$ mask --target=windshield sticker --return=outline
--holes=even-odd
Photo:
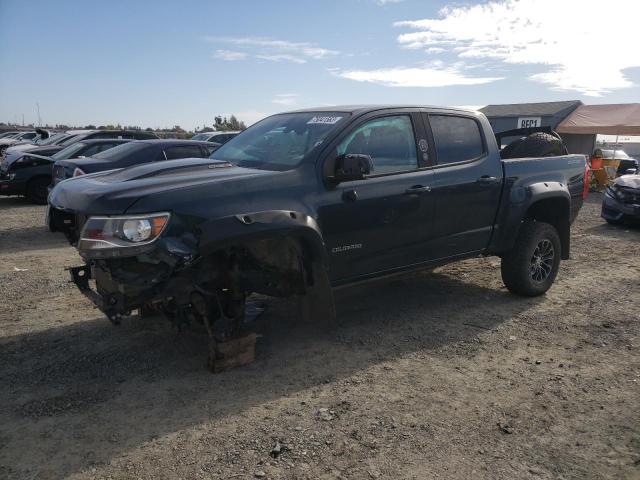
[[[342,119],[342,117],[330,116],[315,116],[307,122],[308,125],[315,124],[322,124],[331,125],[335,124]]]

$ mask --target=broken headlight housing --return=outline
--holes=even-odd
[[[105,217],[89,217],[83,227],[78,244],[78,249],[83,256],[94,258],[106,258],[137,255],[149,250],[149,246],[161,235],[170,219],[170,213],[163,212],[143,215],[132,215]]]
[[[617,199],[619,199],[618,191],[618,187],[614,184],[605,188],[605,194],[612,198]]]

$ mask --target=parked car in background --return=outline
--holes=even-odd
[[[135,140],[158,139],[158,137],[155,133],[142,130],[103,130],[78,130],[67,132],[74,135],[60,144],[66,147],[72,143],[83,140],[96,139],[113,138]]]
[[[618,160],[619,162],[618,167],[617,165],[616,173],[618,176],[623,175],[630,169],[637,169],[639,165],[638,160],[629,156],[624,150],[618,149],[599,149],[602,154],[602,158],[605,160]]]
[[[635,173],[623,175],[615,179],[612,184],[605,189],[602,205],[601,215],[609,224],[619,224],[627,222],[640,222],[640,171],[636,168]]]
[[[45,140],[41,140],[33,144],[23,144],[12,146],[6,150],[3,161],[5,160],[11,163],[21,157],[24,151],[46,156],[50,156],[68,146],[79,141],[93,139],[127,139],[131,140],[154,139],[159,138],[153,133],[136,130],[74,130],[56,134]]]
[[[221,145],[227,142],[236,136],[241,132],[239,131],[223,131],[218,132],[212,132],[200,133],[193,136],[192,140],[212,142],[217,143]]]
[[[56,161],[53,170],[53,186],[61,181],[76,176],[108,170],[123,168],[145,163],[168,160],[190,158],[206,158],[217,148],[215,144],[190,140],[144,140],[132,142],[92,156],[87,158]]]
[[[45,139],[40,139],[36,142],[32,143],[22,143],[8,147],[4,153],[4,156],[0,157],[0,163],[12,163],[23,156],[28,152],[40,155],[49,156],[64,148],[61,144],[73,136],[73,134],[65,133],[56,133]]]
[[[24,153],[10,160],[8,156],[4,158],[0,166],[0,195],[25,195],[32,203],[43,204],[47,202],[48,188],[52,183],[52,176],[53,166],[56,161],[83,157],[93,155],[131,141],[127,139],[98,139],[79,141],[57,151],[50,156],[41,154],[45,147]]]
[[[2,156],[7,148],[14,145],[24,142],[30,142],[34,140],[39,137],[37,131],[28,131],[19,133],[13,136],[8,136],[4,138],[0,138],[0,156]]]
[[[12,137],[20,133],[19,131],[8,131],[0,134],[0,139],[3,138]]]

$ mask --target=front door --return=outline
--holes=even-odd
[[[423,168],[416,139],[423,131],[420,117],[407,113],[387,115],[366,119],[345,134],[327,160],[324,171],[331,171],[332,160],[339,154],[366,154],[372,158],[373,170],[367,179],[342,183],[334,188],[329,188],[318,211],[321,226],[330,258],[330,276],[332,281],[339,282],[398,268],[422,261],[424,256],[424,237],[428,231],[433,207],[430,192],[433,174],[431,170]]]

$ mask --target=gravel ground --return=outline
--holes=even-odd
[[[463,479],[640,478],[640,229],[607,226],[599,217],[600,196],[593,194],[574,226],[572,259],[563,263],[555,286],[543,297],[532,299],[511,296],[501,284],[498,258],[468,260],[423,273],[337,292],[339,326],[335,332],[321,332],[300,325],[287,302],[271,302],[261,320],[256,360],[252,365],[213,376],[205,368],[206,337],[196,327],[177,334],[164,320],[131,318],[115,328],[68,282],[64,268],[81,262],[61,236],[48,233],[43,226],[44,209],[15,198],[0,198],[0,479],[170,478],[272,478],[295,479],[458,478]]]

